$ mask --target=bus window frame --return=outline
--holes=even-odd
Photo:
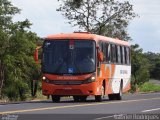
[[[124,65],[131,65],[131,53],[130,46],[119,44],[112,42],[108,42],[103,40],[99,40],[98,43],[98,44],[100,48],[100,49],[103,53],[104,54],[106,53],[104,61],[103,61],[100,63],[99,64],[103,63],[105,64],[109,64]],[[128,49],[128,53],[126,52],[127,53],[125,56],[125,49]],[[113,50],[112,47],[113,45],[114,47],[114,51],[111,50]],[[105,45],[105,50],[104,48]],[[105,52],[103,51],[106,50]],[[127,58],[124,57],[126,56]],[[114,57],[116,58],[111,58]]]

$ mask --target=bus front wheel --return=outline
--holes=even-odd
[[[104,86],[102,86],[101,91],[101,95],[96,95],[95,98],[96,103],[97,102],[101,102],[103,100],[105,91]]]
[[[56,103],[60,102],[60,96],[58,96],[52,95],[52,102],[56,102]]]
[[[108,96],[109,100],[122,100],[122,95],[123,83],[121,82],[119,93],[113,94],[109,94]]]

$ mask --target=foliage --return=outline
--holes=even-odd
[[[144,55],[149,61],[150,66],[149,70],[150,72],[151,78],[160,80],[160,54],[158,53],[146,52],[148,53],[144,53]]]
[[[1,33],[0,40],[0,91],[0,96],[7,96],[11,100],[17,100],[21,99],[22,100],[26,99],[26,94],[29,92],[30,88],[30,81],[34,79],[38,79],[39,75],[40,75],[39,66],[35,65],[35,63],[33,59],[33,52],[36,46],[36,43],[39,39],[36,34],[28,30],[31,24],[28,20],[23,21],[15,22],[12,21],[12,17],[16,14],[21,12],[20,11],[17,7],[15,7],[7,0],[0,0],[1,7],[0,8],[0,35]]]
[[[140,92],[156,92],[160,91],[160,85],[158,85],[148,82],[145,83],[140,86]]]
[[[59,11],[60,11],[64,17],[68,19],[69,22],[68,23],[74,26],[78,26],[84,30],[89,31],[87,32],[95,33],[100,35],[104,35],[110,37],[114,37],[125,40],[129,40],[130,38],[128,34],[127,33],[127,27],[129,23],[129,21],[133,19],[136,15],[133,11],[133,7],[128,1],[122,2],[121,2],[114,0],[58,0],[61,1],[60,7],[56,10]]]
[[[139,49],[139,45],[137,44],[133,45],[131,47],[131,60],[132,66],[131,64],[132,78],[132,89],[134,90],[136,89],[135,86],[138,86],[148,81],[149,81],[150,76],[149,71],[149,63],[148,59],[145,58],[142,52],[144,51],[140,48]]]

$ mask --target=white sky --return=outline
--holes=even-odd
[[[56,8],[58,8],[59,3],[55,0],[9,0],[13,3],[12,4],[21,9],[21,14],[15,16],[14,20],[17,21],[21,21],[26,19],[26,18],[30,20],[30,22],[34,24],[31,27],[31,31],[32,31],[38,34],[38,36],[43,37],[44,37],[50,34],[63,33],[73,32],[74,31],[78,29],[72,27],[67,23],[67,19],[66,19],[62,16],[60,12],[56,12]],[[138,43],[142,49],[146,52],[148,51],[160,53],[160,0],[128,0],[133,6],[134,4],[134,10],[140,17],[135,18],[130,24],[128,28],[128,31],[133,41],[132,43]]]

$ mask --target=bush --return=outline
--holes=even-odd
[[[158,85],[148,82],[145,83],[140,86],[140,92],[156,92],[160,91],[160,85]]]
[[[5,94],[8,98],[10,101],[17,101],[19,97],[18,98],[19,94],[17,88],[14,86],[9,86],[11,87],[7,87],[5,90]]]

